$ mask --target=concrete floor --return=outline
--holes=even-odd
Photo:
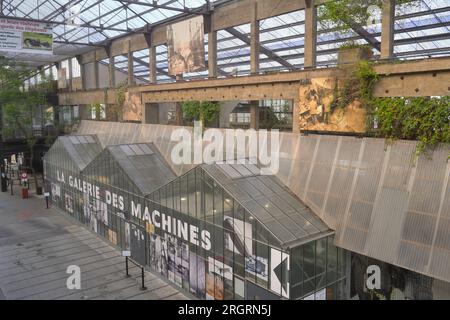
[[[13,197],[8,193],[0,193],[0,300],[33,299],[43,300],[56,299],[103,299],[107,300],[122,299],[188,299],[175,288],[157,276],[147,272],[145,274],[145,284],[148,289],[144,291],[140,291],[140,269],[134,267],[130,269],[131,277],[125,278],[125,262],[119,251],[62,213],[54,209],[46,210],[44,199],[33,196],[26,200],[21,200],[18,188]],[[69,290],[65,284],[70,274],[66,273],[68,265],[78,265],[81,270],[81,290]]]

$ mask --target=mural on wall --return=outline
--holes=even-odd
[[[125,100],[123,106],[123,120],[126,121],[142,121],[142,113],[143,107],[141,95],[140,93],[134,93],[126,92],[125,95]]]
[[[299,106],[298,104],[299,127],[301,131],[330,131],[339,132],[362,133],[366,132],[366,110],[362,106],[360,102],[355,101],[345,108],[337,108],[331,111],[331,106],[333,102],[337,83],[336,79],[330,78],[314,78],[307,84],[300,86],[299,93]]]
[[[169,75],[179,75],[186,73],[203,70],[206,66],[205,61],[204,36],[204,25],[203,16],[199,16],[194,18],[170,25],[167,28],[167,45],[168,49],[169,71]]]

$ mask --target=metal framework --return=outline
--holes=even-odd
[[[234,1],[238,7],[240,1],[230,0],[207,1],[203,0],[70,0],[65,3],[61,0],[2,0],[1,5],[1,17],[23,18],[54,23],[55,57],[32,56],[25,54],[17,54],[13,56],[17,61],[23,61],[34,67],[64,60],[75,55],[83,54],[98,46],[102,46],[116,38],[133,33],[137,33],[162,23],[194,14],[208,14],[215,7]],[[411,10],[396,6],[394,51],[396,56],[401,59],[420,57],[449,55],[450,42],[450,0],[421,0],[419,7]],[[302,69],[304,64],[305,32],[305,16],[304,9],[279,16],[274,16],[261,21],[259,33],[260,72]],[[218,32],[217,47],[218,76],[250,73],[250,28],[248,24],[226,28]],[[368,26],[354,26],[353,30],[345,34],[340,33],[335,29],[321,27],[319,22],[317,34],[317,66],[335,66],[338,47],[343,43],[350,41],[369,44],[375,49],[374,54],[380,54],[381,23]],[[157,76],[165,81],[175,80],[167,76],[167,50],[161,45],[157,52]],[[148,54],[133,60],[139,66],[148,67]],[[186,78],[206,78],[208,73],[188,74]],[[136,76],[145,79],[146,75],[144,71],[137,71]]]

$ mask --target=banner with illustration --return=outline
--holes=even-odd
[[[0,51],[4,51],[25,53],[46,54],[53,54],[53,30],[51,24],[17,19],[10,19],[0,18]]]
[[[204,25],[203,16],[199,16],[194,18],[176,23],[168,26],[167,29],[168,54],[169,66],[169,75],[179,75],[186,73],[204,70],[206,65],[205,62]]]

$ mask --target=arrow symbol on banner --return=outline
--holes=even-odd
[[[288,262],[286,257],[278,266],[274,268],[274,272],[278,279],[281,284],[284,291],[287,292],[287,281],[282,281],[283,278],[286,279],[287,272],[288,266]]]

